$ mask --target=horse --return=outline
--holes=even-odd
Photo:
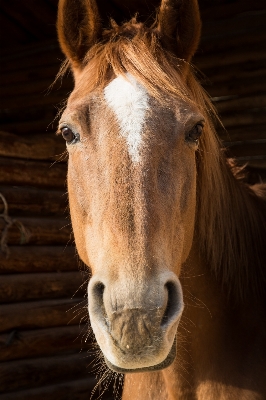
[[[67,177],[70,211],[76,247],[80,258],[93,274],[88,285],[88,309],[91,327],[109,370],[125,374],[123,400],[224,400],[261,400],[266,398],[266,317],[265,313],[266,253],[266,184],[247,184],[245,172],[229,159],[215,131],[219,119],[210,99],[196,79],[191,60],[198,46],[202,27],[197,0],[161,0],[159,5],[147,0],[149,13],[115,18],[100,0],[59,0],[57,27],[59,42],[73,73],[75,85],[60,119],[58,131],[65,141],[69,156]]]

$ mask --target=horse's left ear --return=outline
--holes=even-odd
[[[74,68],[79,68],[89,48],[95,44],[99,37],[102,29],[97,5],[95,0],[59,0],[58,10],[57,27],[58,36],[61,48],[71,63]]]
[[[157,17],[157,29],[160,33],[162,41],[166,48],[175,53],[176,56],[189,62],[197,49],[200,37],[201,29],[201,22],[198,3],[198,0],[162,0]]]

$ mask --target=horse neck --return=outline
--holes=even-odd
[[[205,205],[203,210],[204,220],[202,225],[201,220],[200,209],[198,214],[199,218],[197,223],[200,228],[195,236],[200,238],[200,242],[201,252],[205,257],[211,270],[220,281],[222,285],[226,286],[228,293],[234,297],[235,301],[241,302],[250,297],[258,298],[265,295],[266,277],[265,263],[266,255],[266,201],[234,175],[228,165],[224,162],[222,173],[222,181],[219,183],[221,190],[217,189],[218,196],[215,202],[215,192],[209,191],[206,195]],[[265,184],[263,191],[266,191]]]
[[[222,288],[220,283],[211,272],[206,260],[200,256],[199,246],[195,243],[188,259],[183,267],[184,271],[181,279],[184,295],[185,309],[178,329],[177,344],[177,356],[173,364],[168,369],[161,371],[170,399],[174,398],[209,400],[213,398],[241,398],[258,399],[249,394],[257,389],[255,382],[247,389],[248,383],[244,380],[260,375],[260,370],[266,360],[266,356],[262,351],[259,362],[256,349],[262,349],[265,338],[265,330],[261,329],[263,323],[265,329],[265,306],[259,302],[255,304],[248,301],[241,303],[232,302],[226,292],[226,288]],[[263,387],[263,382],[258,379],[258,387]],[[174,381],[170,376],[175,376]]]
[[[263,383],[260,377],[266,361],[266,356],[260,351],[260,361],[258,361],[256,348],[263,349],[266,338],[262,324],[266,319],[258,304],[254,313],[254,304],[245,303],[239,304],[231,303],[225,288],[222,289],[221,284],[210,271],[210,267],[200,253],[198,244],[194,243],[189,258],[183,266],[183,273],[180,279],[183,287],[185,307],[177,333],[177,355],[174,363],[162,371],[134,374],[127,374],[125,378],[125,388],[123,400],[140,400],[144,398],[148,400],[173,400],[177,399],[188,400],[210,400],[217,398],[224,400],[230,398],[246,398],[250,400],[263,399],[256,395],[255,390],[263,388]],[[247,378],[247,382],[243,381],[243,377]]]

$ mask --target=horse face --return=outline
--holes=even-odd
[[[97,340],[109,366],[118,372],[127,372],[163,368],[170,364],[175,356],[174,341],[183,308],[182,289],[178,278],[182,264],[187,258],[192,244],[196,203],[196,172],[195,153],[202,126],[202,116],[189,104],[182,100],[169,102],[165,105],[149,95],[145,88],[131,75],[113,77],[103,90],[81,97],[78,90],[73,92],[60,122],[60,128],[68,143],[69,160],[68,173],[68,187],[71,216],[76,244],[80,257],[91,268],[92,274],[88,289],[90,321]]]

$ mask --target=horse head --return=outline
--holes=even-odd
[[[73,1],[61,0],[59,4],[58,29],[60,44],[70,63],[75,79],[75,87],[69,98],[59,124],[59,130],[66,142],[69,155],[68,170],[68,188],[71,217],[78,254],[85,264],[91,268],[92,276],[88,288],[89,311],[91,326],[109,367],[118,372],[123,372],[160,369],[169,365],[175,357],[175,337],[183,309],[183,295],[179,278],[181,267],[188,257],[192,246],[196,211],[196,161],[200,138],[206,118],[201,108],[197,106],[187,85],[187,72],[190,60],[197,47],[201,27],[197,1],[163,0],[153,21],[148,25],[134,19],[119,25],[112,20],[107,28],[103,22],[106,18],[94,0]]]

